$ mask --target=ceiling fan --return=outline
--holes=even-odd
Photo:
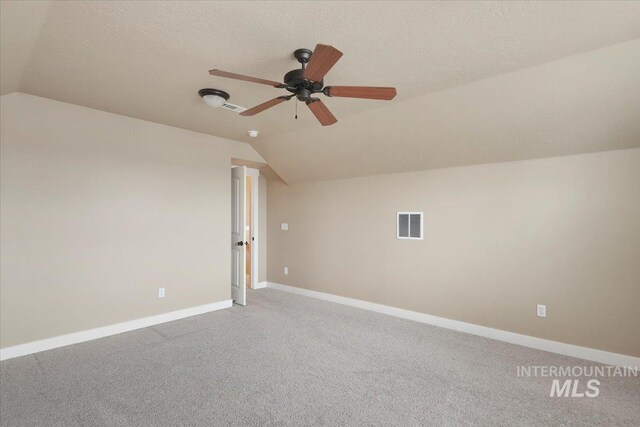
[[[284,89],[292,93],[291,95],[280,96],[249,109],[241,113],[242,116],[253,116],[267,109],[289,100],[295,96],[299,100],[304,102],[323,126],[332,125],[338,121],[335,117],[320,99],[311,96],[318,93],[331,97],[341,97],[383,100],[392,100],[396,95],[396,89],[392,87],[338,86],[324,86],[323,78],[341,57],[343,53],[329,45],[318,44],[313,52],[308,49],[298,49],[294,52],[294,56],[301,64],[301,69],[295,69],[286,73],[283,79],[284,83],[252,77],[216,69],[208,71],[211,75],[262,84]]]

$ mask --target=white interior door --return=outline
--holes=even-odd
[[[232,252],[231,263],[232,278],[231,276],[232,298],[236,304],[246,305],[246,278],[245,271],[246,267],[245,234],[246,212],[246,166],[232,167],[232,216],[231,249]]]

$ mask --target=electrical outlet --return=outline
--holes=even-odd
[[[288,229],[288,223],[281,223],[281,230],[283,231],[287,231]]]
[[[284,274],[287,275],[288,275],[288,267],[284,267]]]
[[[538,304],[537,307],[537,316],[540,317],[546,317],[546,305]]]
[[[164,298],[165,296],[165,288],[159,288],[158,291],[158,298]]]

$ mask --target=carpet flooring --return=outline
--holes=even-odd
[[[249,291],[247,306],[227,309],[93,341],[0,362],[0,422],[1,426],[72,425],[294,425],[512,425],[640,425],[640,378],[601,378],[600,395],[594,398],[549,397],[552,379],[517,377],[517,365],[595,365],[587,362],[270,289]]]

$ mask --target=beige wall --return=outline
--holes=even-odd
[[[166,126],[18,93],[1,96],[1,141],[0,346],[4,347],[171,311],[230,299],[230,158],[235,157],[264,161],[248,145]],[[166,287],[166,298],[157,298],[158,287]]]
[[[262,282],[267,280],[267,232],[268,234],[267,221],[268,208],[267,204],[268,182],[264,175],[261,173],[259,177],[259,206],[258,214],[259,218],[258,220],[259,224],[258,237],[259,240],[258,245],[259,250],[258,275],[258,281]]]
[[[290,185],[270,181],[268,223],[268,281],[374,302],[547,339],[640,357],[640,307],[640,149],[572,156]],[[412,241],[395,239],[396,211],[424,211],[424,241]],[[536,317],[536,303],[547,304],[548,318]],[[279,231],[281,222],[289,223],[289,231]],[[283,276],[283,266],[289,267],[289,276]]]

